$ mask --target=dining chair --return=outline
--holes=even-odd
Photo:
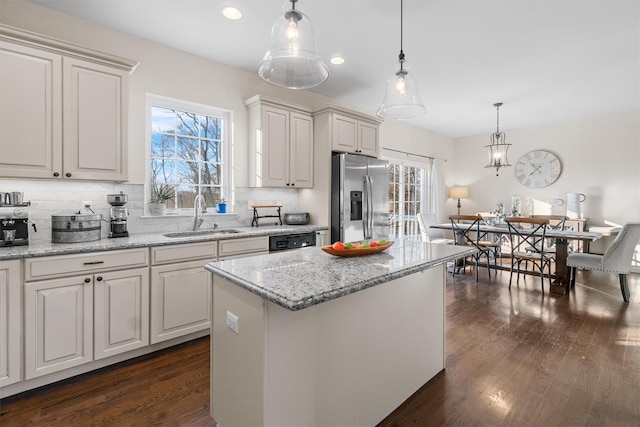
[[[532,218],[539,218],[548,219],[549,221],[548,229],[559,230],[565,230],[565,223],[568,217],[561,215],[531,215]],[[555,262],[555,245],[556,241],[552,238],[548,238],[546,242],[547,246],[545,250],[545,254]],[[527,247],[526,250],[532,252],[535,250],[531,247]],[[536,242],[536,245],[539,245],[539,242]]]
[[[435,225],[438,223],[436,214],[426,213],[419,213],[417,216],[418,222],[422,237],[422,241],[439,244],[453,244],[456,242],[452,239],[445,238],[444,232],[445,231],[431,228],[430,229],[431,225]]]
[[[502,235],[497,235],[489,233],[484,233],[480,235],[478,243],[479,245],[488,249],[492,255],[494,259],[494,264],[497,265],[497,259],[499,258],[502,264]],[[481,216],[481,223],[489,225],[494,225],[497,220],[497,215],[488,213],[478,213],[477,215]]]
[[[517,282],[518,284],[521,270],[521,263],[525,261],[525,269],[527,269],[529,261],[539,270],[540,274],[542,292],[544,295],[544,269],[547,268],[549,280],[551,282],[551,259],[546,253],[546,232],[549,224],[549,220],[545,218],[521,217],[508,217],[504,219],[506,221],[509,233],[509,239],[511,243],[511,262],[509,286],[511,288],[514,267],[517,267]]]
[[[567,286],[567,291],[575,285],[576,275],[576,268],[615,273],[619,274],[620,287],[623,299],[625,303],[629,303],[630,293],[627,281],[627,275],[631,270],[631,264],[635,251],[637,245],[640,239],[640,223],[629,223],[624,225],[612,243],[607,249],[603,255],[577,252],[569,254],[566,261],[569,268],[570,280]]]
[[[491,279],[490,268],[490,252],[493,250],[489,247],[481,246],[479,242],[482,235],[480,231],[480,224],[483,218],[479,215],[450,215],[450,219],[456,245],[462,245],[474,247],[478,251],[468,257],[475,261],[475,265],[476,281],[478,281],[478,269],[480,260],[484,255],[487,260],[487,269],[489,277]],[[466,257],[463,261],[463,269],[466,268]],[[455,276],[455,267],[452,272]]]

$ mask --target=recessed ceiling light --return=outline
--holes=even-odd
[[[330,62],[335,65],[340,65],[344,63],[345,61],[343,57],[339,56],[335,56],[330,59]]]
[[[223,9],[222,12],[225,17],[231,20],[238,20],[242,18],[242,12],[238,9],[236,7],[228,6]]]

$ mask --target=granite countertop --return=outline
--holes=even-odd
[[[259,256],[221,261],[207,264],[206,269],[257,295],[292,311],[299,310],[424,270],[440,264],[460,258],[472,253],[476,250],[462,246],[435,244],[406,240],[397,240],[390,248],[383,252],[359,257],[338,257],[327,254],[318,247],[311,247]]]
[[[228,227],[231,229],[240,231],[238,233],[226,234],[211,234],[175,237],[166,237],[162,233],[134,234],[128,237],[114,238],[106,238],[90,242],[72,243],[30,242],[29,245],[22,246],[0,247],[0,260],[17,259],[35,257],[118,250],[145,247],[170,245],[253,237],[312,232],[329,229],[325,226],[307,225],[303,226],[289,225],[281,226],[239,227]]]

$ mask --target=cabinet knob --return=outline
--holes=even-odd
[[[292,183],[291,186],[295,186],[295,183]]]
[[[103,280],[103,277],[101,276],[99,276],[95,279],[100,282],[101,281]]]
[[[291,184],[289,183],[285,184],[288,186]]]
[[[86,278],[85,277],[84,282],[87,283],[91,282],[91,279],[90,278]]]
[[[53,175],[54,177],[58,177],[61,175],[57,172],[54,172]]]
[[[67,177],[71,177],[72,175],[72,174],[68,172],[64,175]]]

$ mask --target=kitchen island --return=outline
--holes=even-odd
[[[371,426],[379,422],[425,383],[444,368],[444,310],[445,264],[474,252],[464,247],[399,240],[385,252],[361,257],[334,257],[317,248],[309,248],[270,255],[224,261],[207,264],[206,269],[213,273],[213,324],[211,334],[211,414],[222,426]]]

